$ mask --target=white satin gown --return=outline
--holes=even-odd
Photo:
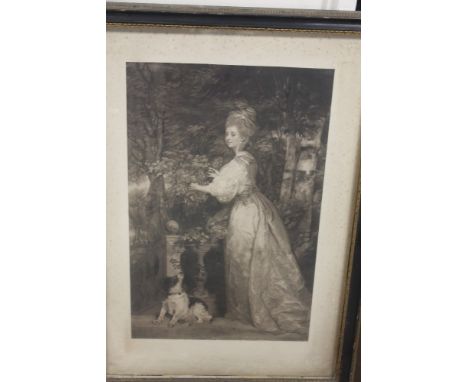
[[[225,263],[228,316],[249,323],[262,331],[273,332],[291,332],[308,333],[311,296],[305,285],[304,281],[291,247],[286,229],[275,207],[257,188],[255,182],[257,167],[254,157],[246,151],[239,153],[220,170],[219,174],[208,187],[210,193],[223,203],[233,202],[229,220],[225,252]]]

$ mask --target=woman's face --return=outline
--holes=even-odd
[[[245,143],[245,139],[240,135],[237,126],[233,125],[226,127],[225,136],[225,141],[227,146],[233,150],[241,148],[244,144]]]

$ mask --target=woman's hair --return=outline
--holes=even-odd
[[[256,113],[254,109],[250,107],[243,107],[243,108],[230,112],[227,118],[226,123],[226,127],[235,125],[239,129],[239,134],[243,137],[249,139],[254,135],[257,129],[256,120]]]

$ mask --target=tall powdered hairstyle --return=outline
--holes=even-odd
[[[239,129],[239,134],[243,137],[249,139],[254,135],[257,129],[256,120],[256,111],[251,107],[247,106],[243,106],[235,110],[230,112],[227,118],[225,126],[235,126]]]

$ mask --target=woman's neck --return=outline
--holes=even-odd
[[[234,149],[235,155],[239,155],[237,154],[244,152],[245,150],[244,151],[245,146],[240,146]]]

